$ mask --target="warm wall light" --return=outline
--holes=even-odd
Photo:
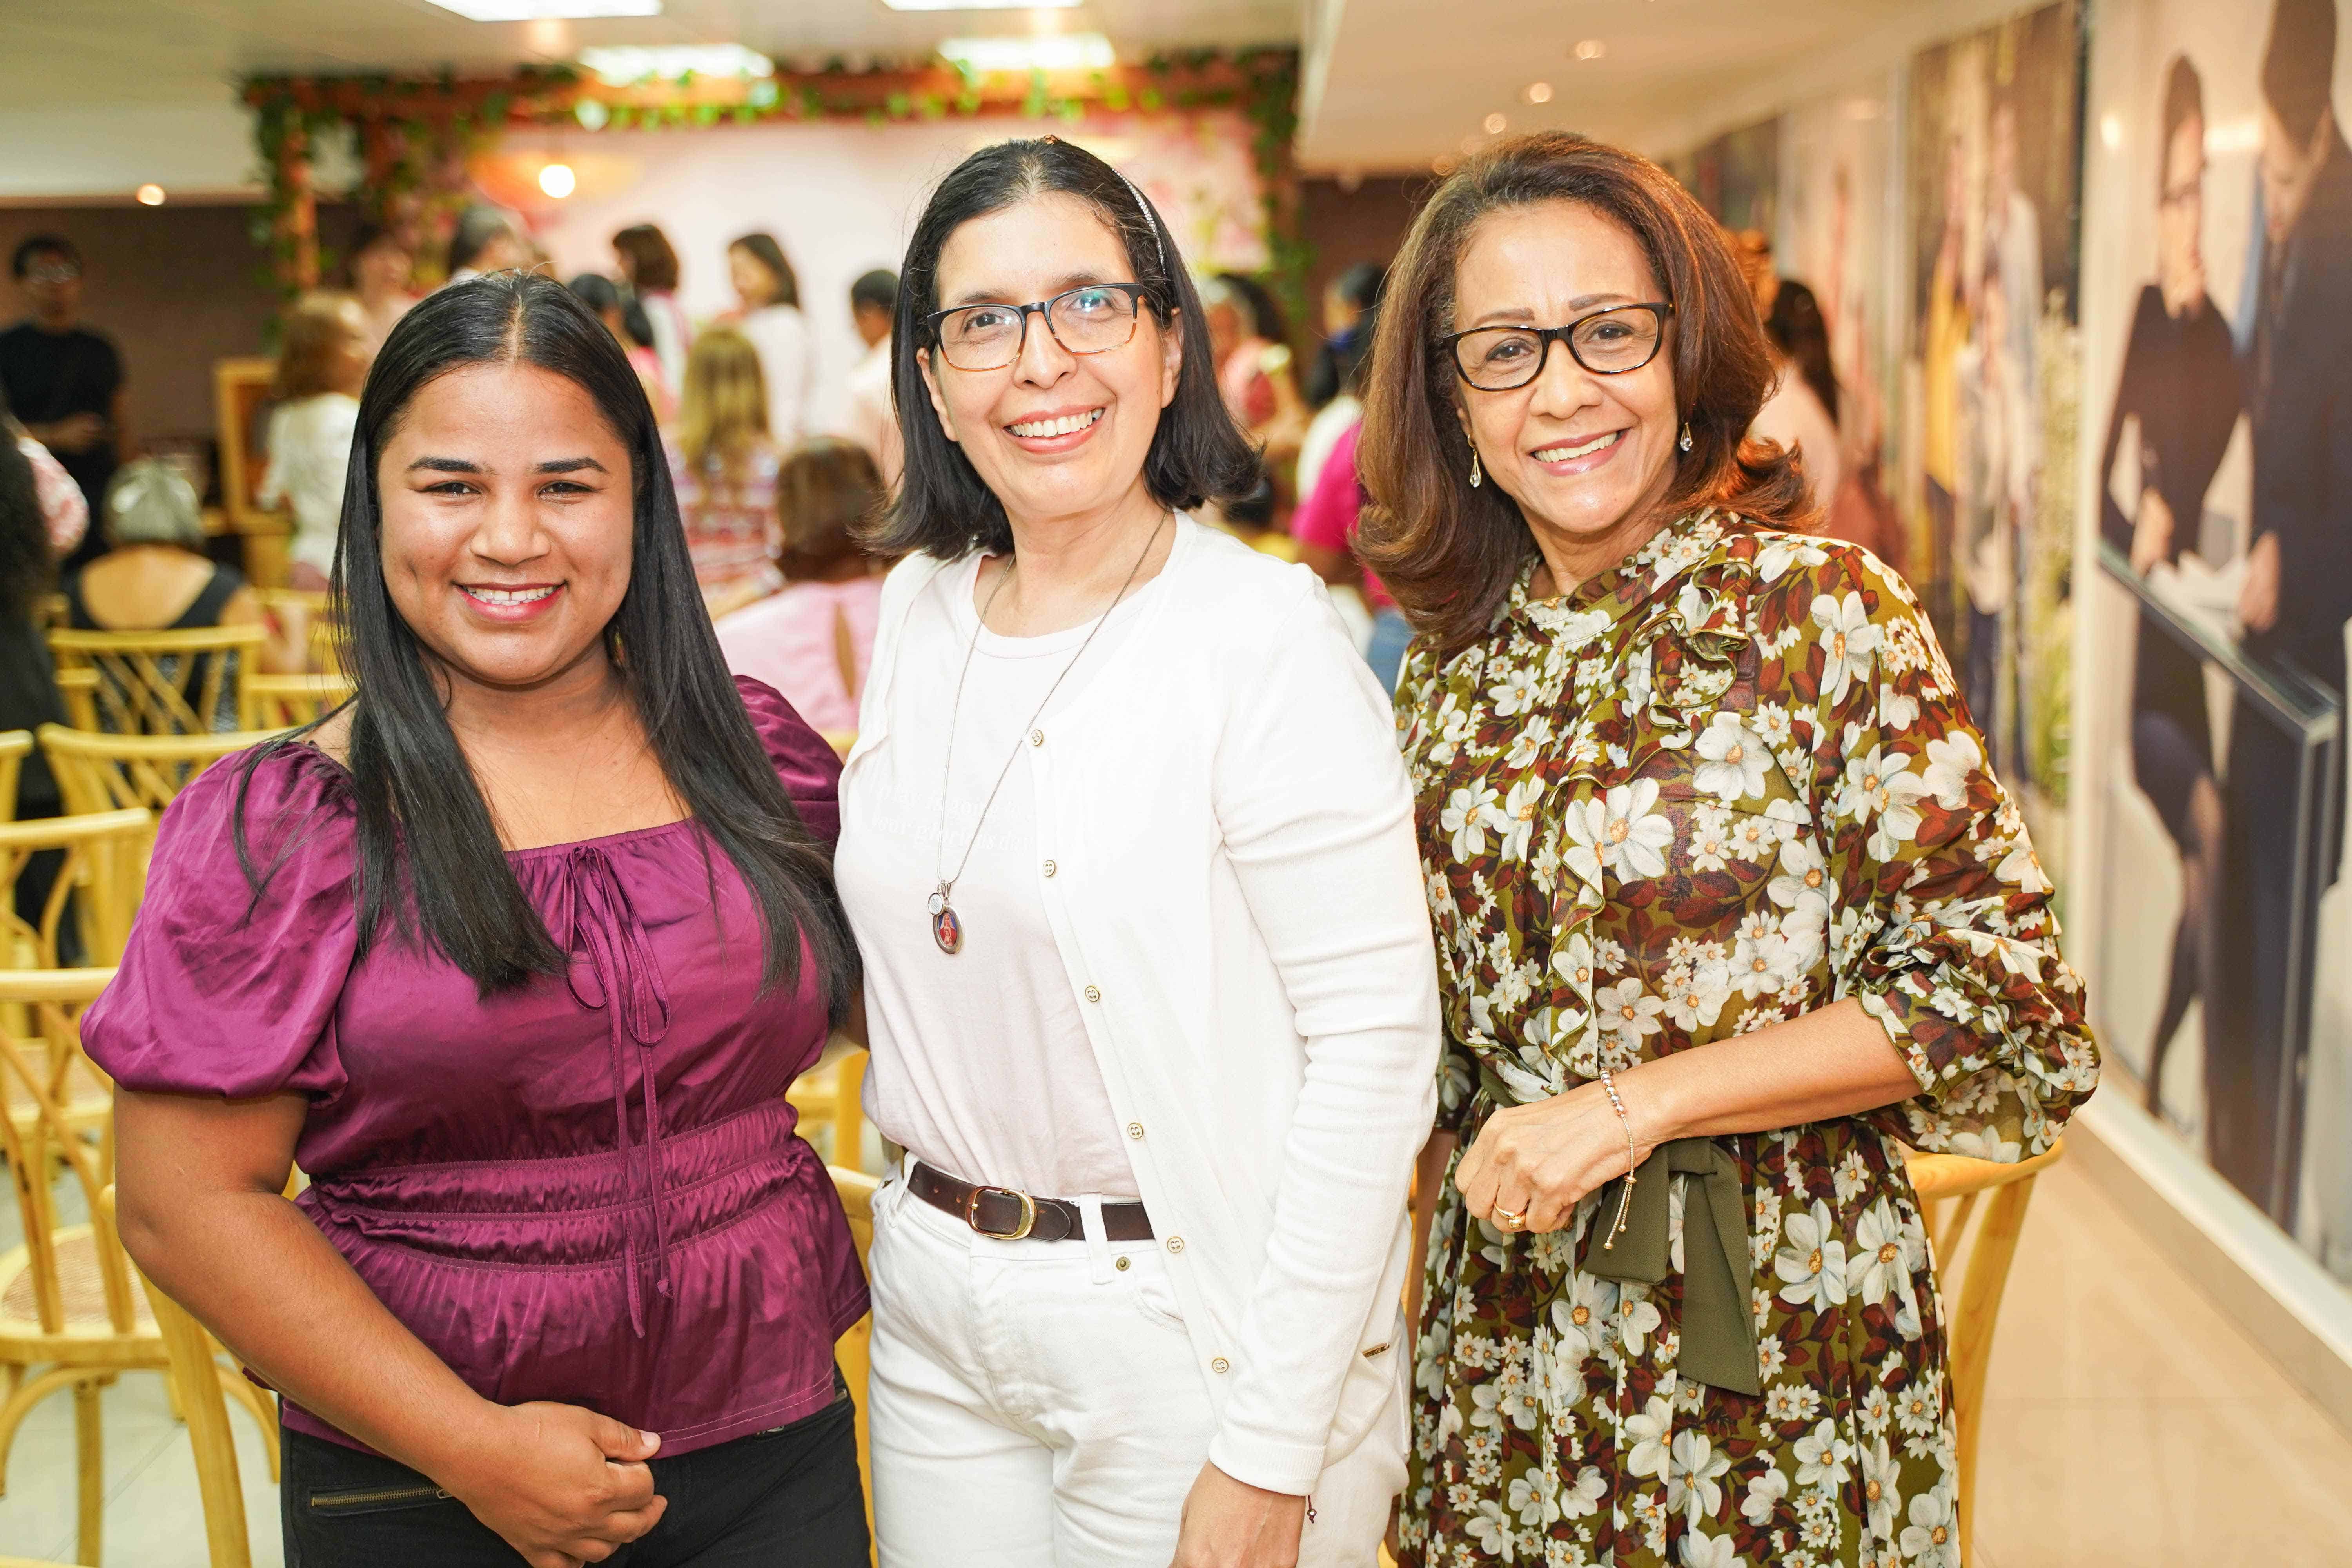
[[[1578,59],[1589,61],[1601,58],[1606,53],[1606,45],[1600,39],[1586,39],[1577,43],[1574,47],[1574,55]]]
[[[538,177],[539,186],[547,196],[560,200],[570,196],[576,187],[576,177],[573,170],[567,163],[551,163],[541,169]]]
[[[1116,64],[1116,53],[1108,39],[1097,32],[1030,37],[974,37],[943,38],[937,50],[942,58],[974,73],[1106,69]]]
[[[924,12],[1071,9],[1084,4],[1086,0],[881,0],[885,8],[903,12]]]
[[[2099,122],[2099,137],[2104,147],[2111,153],[2120,149],[2124,141],[2124,127],[2120,117],[2112,111],[2102,116]]]
[[[1524,89],[1523,96],[1528,104],[1539,105],[1549,102],[1554,94],[1550,83],[1539,81],[1531,84]]]
[[[142,205],[154,206],[163,205],[166,199],[166,193],[160,184],[150,183],[139,186],[134,193],[135,200]]]
[[[429,0],[436,6],[471,20],[491,22],[559,20],[658,16],[662,11],[661,0]]]
[[[1498,111],[1488,114],[1483,121],[1484,128],[1489,135],[1499,135],[1505,131],[1507,125],[1507,116]]]

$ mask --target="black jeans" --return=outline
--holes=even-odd
[[[855,1440],[854,1407],[845,1392],[831,1406],[795,1424],[674,1458],[650,1461],[656,1491],[668,1508],[652,1531],[616,1551],[607,1563],[633,1568],[862,1568],[871,1562]],[[286,1568],[513,1568],[522,1561],[515,1550],[419,1473],[391,1460],[289,1429],[283,1434],[281,1516]]]

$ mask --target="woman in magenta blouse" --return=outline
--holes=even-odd
[[[862,1565],[868,1560],[850,1410],[833,1366],[832,1342],[866,1310],[866,1291],[840,1207],[783,1095],[847,1007],[856,966],[833,885],[836,762],[772,689],[729,678],[702,608],[657,435],[637,378],[603,325],[551,280],[508,273],[445,289],[393,330],[362,395],[336,572],[359,695],[324,722],[210,769],[163,816],[143,911],[115,983],[87,1015],[85,1042],[117,1081],[121,1229],[137,1260],[287,1399],[282,1512],[289,1563],[578,1564],[625,1552],[631,1563]],[[279,1195],[297,1162],[312,1184],[291,1204]]]

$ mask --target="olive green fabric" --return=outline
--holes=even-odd
[[[1606,1246],[1622,1202],[1626,1177],[1607,1184],[1587,1235],[1581,1267],[1593,1275],[1624,1283],[1657,1284],[1669,1274],[1669,1177],[1676,1173],[1688,1177],[1683,1237],[1685,1256],[1682,1336],[1677,1365],[1685,1375],[1720,1389],[1756,1396],[1761,1390],[1753,1312],[1747,1197],[1737,1162],[1709,1138],[1691,1137],[1663,1143],[1637,1169],[1625,1228]]]

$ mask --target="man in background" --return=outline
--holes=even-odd
[[[2253,306],[2243,379],[2252,436],[2252,541],[2238,610],[2248,655],[2269,665],[2291,667],[2341,697],[2346,689],[2345,625],[2352,616],[2352,156],[2332,114],[2337,0],[2276,0],[2262,75],[2262,265],[2249,282]],[[2297,1134],[2289,1098],[2301,1041],[2289,1020],[2307,1016],[2309,969],[2291,994],[2287,960],[2298,868],[2308,876],[2312,899],[2334,868],[2311,860],[2298,868],[2294,802],[2300,753],[2294,738],[2242,709],[2229,743],[2223,1026],[2208,1068],[2209,1150],[2216,1169],[2284,1223],[2290,1217]],[[2323,781],[2322,818],[2340,812],[2340,770]]]
[[[891,392],[891,336],[898,289],[898,276],[887,269],[875,269],[857,278],[849,293],[855,327],[867,352],[849,374],[845,434],[872,454],[881,473],[886,490],[896,489],[904,459]]]
[[[6,404],[34,439],[51,452],[80,488],[92,520],[103,517],[106,487],[130,447],[123,363],[109,338],[79,323],[83,264],[76,247],[60,236],[41,233],[24,239],[11,256],[11,276],[29,309],[27,319],[0,335],[0,384]],[[105,549],[100,530],[93,525],[60,563],[61,572],[75,570]]]

